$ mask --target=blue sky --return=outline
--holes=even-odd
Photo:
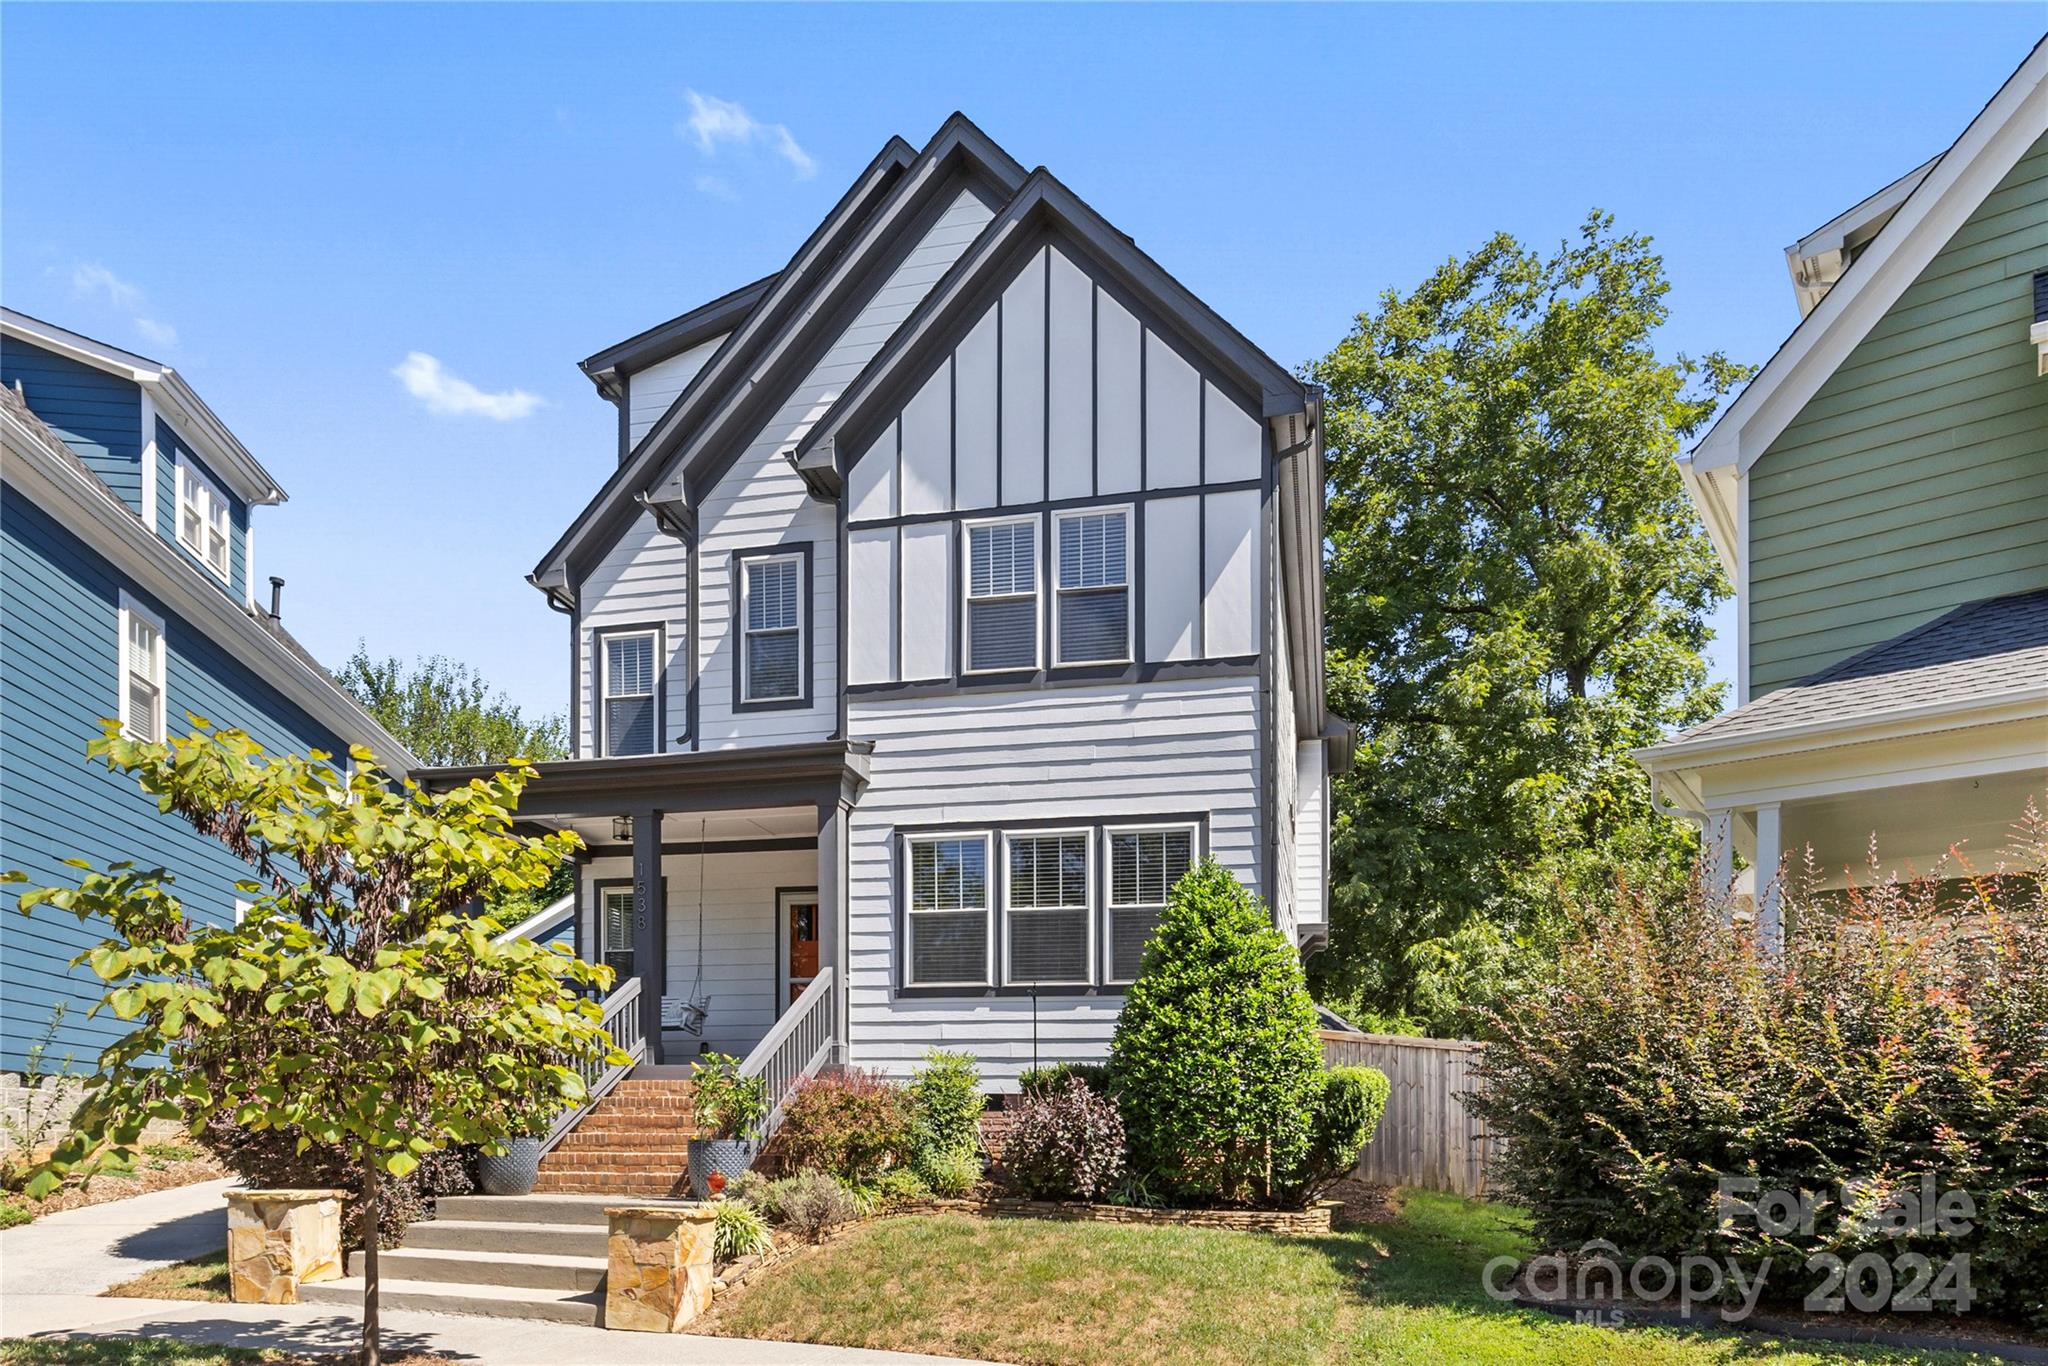
[[[580,357],[779,266],[891,132],[918,143],[959,107],[1029,165],[1046,164],[1246,333],[1289,366],[1329,349],[1356,311],[1500,229],[1550,244],[1597,205],[1658,240],[1674,282],[1667,346],[1762,362],[1797,320],[1781,248],[1948,144],[2041,35],[2043,10],[2026,5],[1197,7],[7,6],[0,69],[0,291],[9,305],[170,362],[185,374],[293,495],[258,518],[258,573],[287,576],[285,621],[325,660],[339,662],[362,636],[376,653],[446,653],[475,665],[526,707],[566,706],[566,626],[522,578],[612,466],[615,417],[573,366]]]

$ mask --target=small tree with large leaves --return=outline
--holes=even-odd
[[[607,987],[610,971],[525,939],[497,940],[503,927],[480,906],[543,884],[578,845],[573,833],[527,836],[514,830],[514,810],[533,769],[520,759],[496,775],[438,794],[392,780],[360,746],[345,777],[324,753],[270,756],[246,734],[193,717],[194,732],[161,745],[130,740],[110,721],[87,753],[135,776],[145,794],[249,865],[247,912],[235,926],[205,925],[187,916],[165,870],[83,863],[77,886],[24,892],[23,913],[44,905],[107,922],[108,938],[80,958],[108,985],[103,1007],[134,1028],[102,1053],[87,1101],[29,1187],[36,1194],[109,1161],[130,1159],[148,1121],[178,1118],[202,1132],[211,1120],[297,1132],[302,1143],[341,1144],[361,1162],[365,1280],[363,1363],[378,1363],[377,1241],[379,1179],[409,1174],[424,1155],[458,1143],[495,1149],[581,1100],[585,1090],[574,1063],[601,1057],[620,1063],[583,988]]]

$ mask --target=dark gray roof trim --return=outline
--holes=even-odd
[[[900,136],[890,140],[786,265],[699,374],[594,495],[530,573],[529,580],[551,591],[547,578],[584,541],[602,530],[620,528],[638,511],[631,496],[647,487],[652,445],[659,434],[697,417],[709,406],[708,395],[724,389],[767,336],[773,323],[788,313],[810,289],[820,262],[835,258],[847,240],[885,201],[917,153]]]
[[[778,805],[829,795],[855,799],[867,783],[872,741],[828,741],[612,758],[567,760],[538,764],[520,803],[521,816],[579,817],[623,814],[642,804],[685,810],[701,805],[731,808]],[[428,790],[445,791],[477,779],[489,780],[504,765],[474,765],[420,769],[411,776]]]
[[[1177,335],[1249,394],[1267,419],[1305,411],[1309,401],[1304,384],[1237,331],[1042,166],[1028,179],[835,404],[798,444],[792,459],[819,496],[834,497],[847,467],[860,453],[843,449],[897,400],[909,382],[942,354],[1048,233],[1079,246],[1092,263],[1172,325]]]
[[[744,285],[672,319],[604,349],[578,363],[581,370],[605,392],[609,376],[631,374],[728,331],[739,324],[779,278],[779,272]],[[612,383],[606,397],[615,397],[616,383]]]

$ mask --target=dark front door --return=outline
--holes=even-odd
[[[789,1001],[793,1002],[811,983],[819,971],[818,902],[809,896],[793,896],[784,898],[784,913],[788,946]]]

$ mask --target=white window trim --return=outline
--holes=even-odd
[[[635,914],[634,889],[629,886],[606,886],[597,889],[595,938],[597,950],[595,962],[604,963],[612,952],[637,952],[637,947],[629,932],[629,942],[622,946],[612,946],[607,929],[611,899],[622,896],[626,901],[626,920],[630,931]]]
[[[1112,843],[1115,836],[1129,834],[1186,832],[1189,837],[1189,869],[1193,868],[1203,857],[1201,826],[1198,822],[1174,821],[1168,822],[1106,824],[1102,827],[1103,863],[1103,903],[1099,916],[1105,948],[1102,959],[1102,980],[1105,985],[1130,985],[1136,978],[1114,976],[1113,947],[1114,943],[1110,920],[1116,910],[1164,910],[1165,902],[1116,902],[1115,895]],[[1171,886],[1164,890],[1170,896]]]
[[[127,591],[121,590],[117,615],[118,643],[118,717],[123,735],[131,739],[145,739],[160,742],[168,737],[167,716],[168,673],[167,640],[163,617],[145,607]],[[131,666],[130,622],[137,618],[149,624],[155,631],[155,646],[150,679],[157,685],[153,735],[145,736],[135,734],[129,683],[133,670]]]
[[[998,928],[1001,938],[1002,986],[1084,988],[1095,985],[1098,948],[1097,922],[1102,910],[1095,904],[1098,883],[1096,850],[1093,826],[1023,828],[1002,831],[1002,915]],[[1061,910],[1069,913],[1079,908],[1086,928],[1087,946],[1083,974],[1078,978],[1019,981],[1013,978],[1010,960],[1010,916],[1017,912],[1029,913],[1036,910]],[[1011,900],[1010,848],[1016,841],[1077,835],[1082,838],[1086,868],[1084,879],[1084,901],[1081,907],[1044,908],[1015,906]]]
[[[178,543],[193,554],[206,571],[224,583],[230,582],[232,571],[232,505],[223,492],[179,449],[175,459],[175,492],[174,531]],[[217,567],[207,553],[204,539],[212,525],[216,509],[223,524],[221,530],[224,565]],[[186,538],[184,513],[189,502],[198,513],[200,520],[199,544]]]
[[[609,645],[614,642],[644,637],[649,640],[652,666],[649,693],[620,694],[621,698],[649,697],[655,708],[653,747],[648,753],[664,752],[664,738],[662,734],[660,697],[664,672],[661,654],[661,631],[651,628],[605,631],[596,635],[599,686],[598,690],[596,723],[600,745],[600,757],[636,757],[615,753],[612,747],[614,736],[609,721],[608,703],[614,698],[609,691]]]
[[[806,701],[806,663],[809,647],[806,626],[807,613],[804,595],[809,591],[804,572],[804,556],[799,552],[743,556],[740,560],[740,644],[741,698],[744,703],[800,703]],[[757,567],[786,563],[796,570],[799,597],[795,628],[797,643],[797,665],[794,691],[788,695],[756,696],[753,692],[749,642],[756,629],[750,626],[751,570]],[[763,634],[782,634],[790,628],[764,628]]]
[[[901,950],[903,988],[917,990],[985,990],[993,987],[996,951],[996,882],[999,874],[994,864],[994,831],[986,828],[954,831],[925,831],[900,837],[901,875],[904,935]],[[982,910],[984,919],[984,973],[981,981],[916,981],[914,974],[914,918],[918,916],[961,914],[973,907],[916,910],[912,885],[912,848],[917,843],[957,842],[979,840],[984,850],[984,885]]]
[[[1121,503],[1059,510],[1053,514],[1049,577],[1053,615],[1051,636],[1054,667],[1081,667],[1132,663],[1134,658],[1136,588],[1134,569],[1136,512],[1133,504]],[[1059,584],[1060,528],[1062,522],[1080,517],[1120,512],[1124,519],[1124,570],[1122,586],[1126,601],[1125,650],[1120,658],[1067,661],[1060,658],[1060,606],[1067,592],[1100,593],[1102,588],[1067,590]]]
[[[962,519],[960,540],[961,574],[960,640],[961,668],[963,675],[1010,674],[1036,671],[1042,667],[1042,644],[1045,622],[1046,549],[1044,543],[1042,518],[1034,514],[1022,516],[1002,516]],[[978,602],[999,602],[1019,600],[1026,595],[1013,593],[975,597],[972,588],[972,546],[974,529],[1010,525],[1025,525],[1031,527],[1034,549],[1032,661],[1028,666],[974,668],[971,607]]]

